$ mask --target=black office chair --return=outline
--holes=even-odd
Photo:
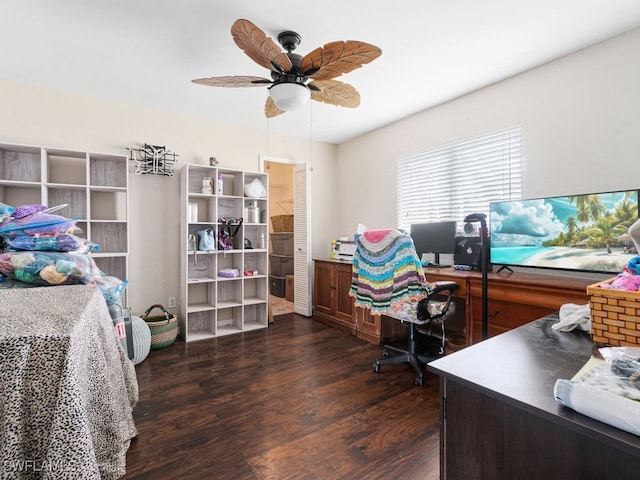
[[[408,323],[407,349],[403,349],[387,344],[383,346],[383,357],[376,360],[373,366],[373,371],[379,373],[381,365],[404,363],[410,363],[416,375],[414,382],[417,385],[423,385],[424,377],[423,365],[445,354],[445,350],[448,342],[445,329],[445,320],[451,306],[454,292],[459,288],[458,283],[451,281],[440,281],[432,284],[434,288],[427,297],[412,305],[408,304],[404,313],[386,315],[397,320]],[[440,345],[435,345],[437,352],[433,354],[434,340]],[[446,300],[442,301],[438,297],[446,294]]]

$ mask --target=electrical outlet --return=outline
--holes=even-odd
[[[176,297],[169,297],[168,300],[168,308],[175,308],[176,306]]]

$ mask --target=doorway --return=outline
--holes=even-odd
[[[287,229],[293,231],[293,238],[286,238],[293,241],[293,259],[294,275],[289,277],[289,289],[290,293],[289,300],[293,300],[293,312],[308,317],[312,315],[312,289],[311,228],[311,198],[310,179],[311,167],[309,163],[260,155],[259,160],[261,172],[269,173],[269,216],[274,216],[274,212],[287,216],[289,222]],[[282,278],[274,279],[274,284],[269,286],[277,289],[282,287]],[[287,166],[280,177],[278,170],[282,163]],[[269,218],[269,230],[274,233],[273,219]],[[285,275],[284,295],[286,300],[287,279]],[[273,238],[268,248],[272,248]],[[274,304],[282,301],[274,299]],[[288,309],[290,304],[284,304]],[[280,295],[284,292],[278,291]],[[293,228],[289,224],[293,223]],[[273,259],[279,261],[283,259]],[[279,298],[284,297],[275,295]]]
[[[269,213],[269,234],[271,240],[268,245],[269,253],[269,304],[272,317],[294,312],[294,284],[295,280],[293,251],[294,237],[293,224],[288,222],[288,218],[294,214],[294,164],[275,160],[266,160],[263,164],[263,171],[269,174],[268,209]]]

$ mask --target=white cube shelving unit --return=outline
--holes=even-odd
[[[127,156],[66,150],[36,146],[0,144],[0,202],[13,206],[33,204],[41,204],[51,207],[67,203],[67,208],[54,212],[68,218],[80,217],[76,224],[83,232],[77,235],[100,245],[100,250],[91,253],[99,269],[107,275],[127,279],[129,242],[128,219],[128,191],[129,177]]]
[[[268,327],[268,251],[265,244],[268,234],[268,198],[247,198],[244,193],[244,185],[258,178],[268,191],[268,174],[191,164],[187,164],[181,168],[181,240],[181,259],[180,264],[181,292],[179,313],[180,335],[187,342]],[[233,241],[233,250],[220,250],[208,251],[190,251],[188,237],[204,229],[213,229],[216,239],[220,226],[218,220],[222,217],[243,218],[245,209],[250,205],[262,209],[263,213],[259,222],[248,222],[246,217]],[[201,193],[204,178],[214,179],[214,194]],[[226,268],[239,270],[240,276],[232,278],[221,277],[219,271]],[[190,218],[189,204],[197,204],[197,218]],[[217,180],[220,175],[222,179],[222,192],[217,191]],[[244,249],[244,239],[251,241],[252,249]],[[245,271],[257,271],[257,275],[245,275]],[[262,238],[265,242],[264,248],[260,248]]]

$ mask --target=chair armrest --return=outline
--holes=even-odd
[[[426,298],[423,299],[419,302],[417,310],[417,318],[422,321],[431,319],[432,320],[443,317],[445,316],[453,299],[453,293],[460,287],[455,281],[438,281],[432,283],[433,289]],[[444,302],[437,300],[440,305],[444,304],[438,314],[430,315],[428,306],[434,296],[438,294],[442,294],[442,292],[448,292],[444,294],[448,297]]]
[[[431,283],[434,285],[434,289],[430,292],[429,296],[445,291],[449,291],[451,295],[452,293],[459,289],[459,284],[453,281],[439,281]]]

